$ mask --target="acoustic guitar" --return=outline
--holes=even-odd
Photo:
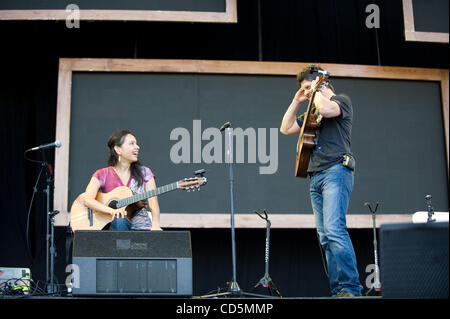
[[[109,207],[116,209],[126,207],[127,214],[127,218],[130,222],[135,213],[145,206],[141,201],[146,199],[179,189],[189,191],[199,190],[201,186],[205,185],[207,181],[205,177],[188,178],[169,184],[157,188],[140,194],[134,194],[131,189],[125,186],[118,187],[107,193],[97,193],[96,200]],[[71,207],[70,214],[70,224],[73,231],[80,230],[101,230],[113,219],[110,214],[92,210],[84,205],[83,197],[85,193],[81,193],[75,200]]]
[[[320,75],[319,79],[315,86],[312,88],[312,92],[306,112],[304,114],[303,123],[299,135],[297,146],[295,170],[295,177],[307,178],[307,171],[312,151],[315,147],[315,143],[316,131],[319,125],[321,116],[314,113],[312,113],[312,107],[314,103],[314,98],[316,93],[318,89],[329,75],[329,73],[325,71],[318,71]],[[313,73],[314,66],[310,66]]]

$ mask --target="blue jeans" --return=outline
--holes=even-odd
[[[127,231],[131,229],[131,223],[127,220],[129,219],[121,217],[117,218],[118,217],[114,218],[110,225],[110,228],[108,229],[115,231]]]
[[[360,296],[363,288],[360,283],[355,254],[352,243],[346,228],[346,213],[353,188],[354,180],[353,172],[339,163],[331,167],[315,174],[311,177],[310,186],[310,196],[320,243],[324,250],[326,255],[329,281],[332,294],[334,295],[343,289],[350,292],[356,296]]]

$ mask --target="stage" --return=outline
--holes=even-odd
[[[315,312],[361,306],[359,315],[373,312],[380,307],[399,305],[414,312],[429,306],[441,306],[448,296],[449,126],[448,1],[440,0],[432,3],[414,0],[365,2],[228,0],[111,3],[80,0],[75,4],[25,0],[0,2],[0,27],[3,37],[1,57],[4,65],[0,78],[0,141],[5,159],[1,168],[0,235],[0,305],[34,309],[20,305],[63,305],[80,314],[84,305],[115,309],[118,303],[150,310],[166,309],[168,314],[180,317],[221,317],[246,314],[291,316],[309,308]],[[301,87],[296,78],[304,68],[321,66],[335,92],[328,99],[345,96],[352,109],[350,130],[342,134],[356,163],[352,168],[352,190],[340,226],[350,236],[363,297],[332,298],[326,259],[319,241],[311,194],[312,171],[299,178],[295,172],[300,134],[285,134],[282,122]],[[84,194],[96,170],[116,165],[127,156],[110,166],[108,138],[119,129],[131,130],[136,140],[132,154],[145,168],[157,192],[146,198],[152,203],[158,230],[110,232],[97,224],[100,213],[86,206]],[[308,108],[307,99],[298,104],[290,124]],[[342,105],[336,102],[341,114],[329,118],[341,122]],[[121,184],[126,185],[128,171],[122,170]],[[36,289],[21,290],[32,280]],[[321,149],[319,133],[312,144]],[[269,275],[273,290],[265,288]],[[349,165],[336,157],[331,162]],[[215,293],[219,298],[199,298]],[[178,186],[191,180],[190,188]],[[432,216],[447,219],[446,225]],[[11,295],[26,290],[29,295]],[[201,175],[208,183],[197,183]],[[268,240],[267,219],[271,221]],[[84,208],[75,213],[78,203]]]
[[[420,299],[416,300],[406,299],[384,299],[376,297],[367,297],[347,299],[320,298],[293,298],[273,299],[232,298],[220,299],[192,299],[176,298],[172,299],[150,298],[85,298],[29,297],[20,299],[2,298],[0,302],[3,309],[16,309],[20,306],[22,314],[30,314],[37,309],[44,309],[41,307],[54,307],[58,309],[70,309],[71,315],[83,315],[88,311],[95,314],[112,315],[117,313],[117,308],[138,309],[139,313],[145,313],[147,309],[156,309],[167,318],[225,318],[247,317],[268,318],[281,318],[304,314],[313,311],[319,311],[323,314],[333,314],[351,311],[351,316],[366,314],[386,313],[395,308],[400,308],[403,315],[415,315],[424,309],[432,309],[436,311],[445,310],[448,300],[430,300]]]

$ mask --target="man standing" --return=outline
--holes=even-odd
[[[351,134],[353,115],[352,103],[349,97],[342,94],[336,95],[332,87],[329,83],[317,90],[314,99],[315,113],[322,116],[322,119],[316,133],[315,146],[312,152],[308,168],[308,174],[310,178],[310,197],[321,246],[325,252],[329,279],[332,296],[343,297],[361,296],[362,288],[359,279],[355,255],[352,243],[346,228],[346,214],[354,182],[354,161],[351,149]],[[303,123],[303,116],[297,117],[297,112],[301,103],[307,101],[311,98],[313,89],[318,81],[319,77],[318,69],[307,67],[298,74],[297,78],[300,88],[296,93],[292,102],[285,113],[280,128],[280,132],[285,135],[298,134]]]

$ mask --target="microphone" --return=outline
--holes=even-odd
[[[62,146],[62,143],[58,140],[55,141],[55,142],[47,144],[39,145],[41,146],[34,147],[28,150],[29,151],[34,151],[46,149],[55,147],[58,148]]]

